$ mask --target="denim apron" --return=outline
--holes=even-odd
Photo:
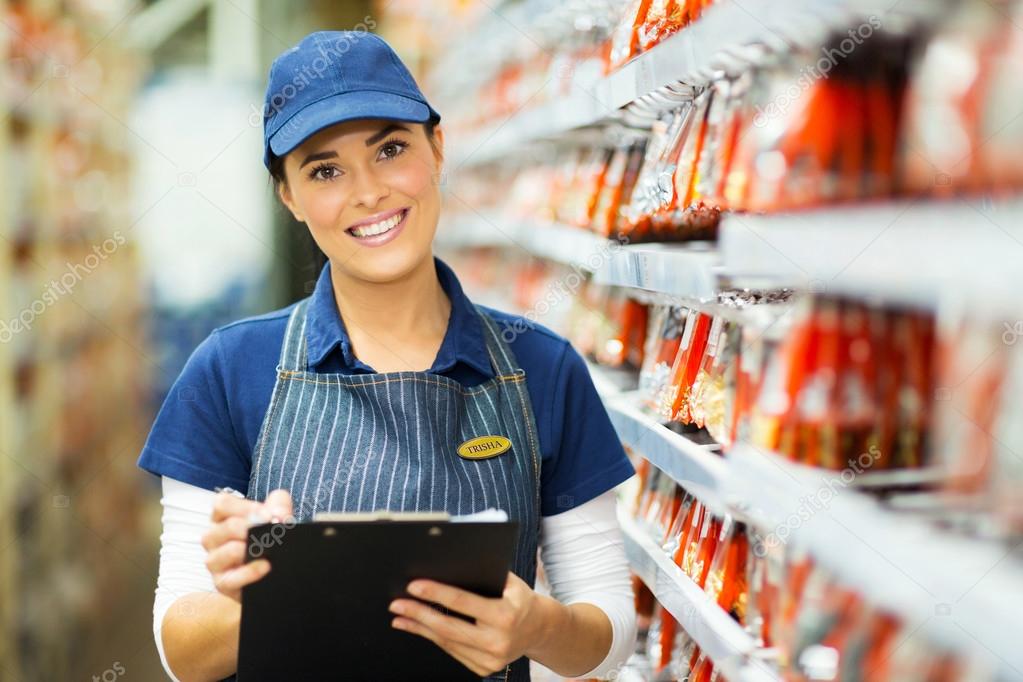
[[[432,373],[408,371],[370,374],[314,373],[307,368],[305,328],[308,298],[296,305],[289,319],[278,366],[276,383],[254,455],[247,497],[261,501],[274,489],[283,488],[291,491],[297,521],[309,520],[315,512],[432,511],[467,514],[493,507],[507,511],[509,518],[519,522],[520,531],[512,570],[532,588],[535,578],[540,516],[539,491],[540,459],[537,431],[523,372],[490,316],[478,309],[495,377],[478,386],[466,387],[452,379]],[[465,459],[456,454],[459,445],[475,437],[501,435],[511,440],[511,449],[490,459]],[[529,662],[524,656],[487,680],[529,681]]]

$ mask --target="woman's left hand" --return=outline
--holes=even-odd
[[[409,593],[418,599],[438,604],[450,610],[473,618],[475,623],[447,615],[425,603],[410,599],[398,599],[391,603],[390,610],[398,616],[391,622],[394,627],[429,639],[480,676],[486,676],[504,669],[506,665],[524,655],[537,645],[543,631],[543,618],[538,616],[541,597],[516,575],[510,572],[501,599],[486,598],[448,585],[426,580],[414,580],[408,587]]]

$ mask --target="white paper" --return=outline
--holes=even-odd
[[[453,523],[476,522],[507,522],[509,518],[506,511],[493,508],[490,508],[483,511],[471,514],[456,516],[452,516],[450,520]]]

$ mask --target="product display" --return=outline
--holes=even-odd
[[[124,589],[126,567],[103,556],[111,551],[108,534],[128,553],[141,543],[143,496],[130,455],[138,446],[145,420],[149,361],[139,349],[145,348],[137,254],[128,234],[132,226],[129,181],[132,169],[130,139],[118,119],[127,119],[128,101],[139,85],[139,65],[116,40],[104,40],[112,22],[101,11],[116,13],[128,7],[82,2],[53,3],[0,2],[3,26],[0,86],[0,152],[4,165],[0,221],[0,403],[0,650],[0,678],[28,680],[70,680],[89,627],[112,630],[122,616],[109,610]],[[101,474],[103,485],[87,485]]]
[[[633,565],[641,641],[618,680],[726,679],[920,681],[1016,679],[1023,662],[1010,635],[1018,624],[1023,569],[1013,548],[1023,532],[1019,460],[1023,439],[1016,417],[1023,388],[1022,309],[1007,302],[1016,286],[949,268],[948,279],[911,286],[914,261],[898,262],[887,253],[889,232],[925,204],[933,221],[915,218],[912,238],[941,244],[951,229],[992,244],[988,252],[1017,258],[1021,139],[1014,100],[1023,63],[1019,37],[1009,26],[1023,4],[956,1],[893,15],[848,4],[839,18],[820,5],[820,22],[792,14],[790,30],[761,21],[762,42],[700,60],[716,39],[729,40],[722,17],[754,18],[761,6],[635,0],[595,17],[583,6],[547,17],[543,36],[586,27],[552,53],[565,64],[571,49],[586,43],[586,81],[575,71],[561,97],[540,93],[490,101],[486,89],[446,87],[454,103],[478,114],[467,128],[480,150],[451,180],[459,234],[472,236],[483,218],[505,234],[491,242],[451,241],[446,252],[477,295],[497,298],[569,338],[588,361],[613,423],[635,460],[637,476],[621,500],[627,552]],[[828,230],[841,221],[844,233],[862,230],[832,271],[799,272],[818,250],[831,249]],[[795,277],[750,275],[733,251],[756,239],[759,258],[771,258]],[[892,205],[884,222],[852,225],[851,206]],[[772,226],[789,221],[803,237],[797,254],[772,239]],[[509,56],[504,68],[518,86],[542,70]],[[872,259],[877,281],[842,277],[856,259]],[[587,96],[622,107],[600,118],[579,103]],[[677,81],[663,86],[664,69],[691,62],[717,67],[678,72]],[[955,247],[938,248],[942,263],[957,262]],[[630,86],[637,91],[631,103],[613,99]],[[938,201],[965,207],[946,218]],[[906,271],[891,287],[884,269]],[[604,60],[598,74],[591,66],[602,45]],[[503,115],[487,119],[488,106],[502,106]],[[941,625],[948,610],[959,628]],[[503,153],[487,153],[493,136]],[[729,230],[747,240],[726,243]]]

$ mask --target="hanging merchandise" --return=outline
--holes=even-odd
[[[499,102],[485,102],[493,77],[453,95],[460,108],[475,109],[472,143],[499,150],[472,156],[452,193],[467,210],[452,221],[475,239],[484,217],[506,233],[482,250],[467,241],[455,247],[483,259],[481,279],[535,311],[538,283],[516,273],[539,271],[530,259],[566,263],[584,283],[565,298],[570,311],[556,328],[582,352],[613,423],[636,465],[638,480],[623,502],[622,526],[645,635],[631,665],[647,680],[857,680],[939,682],[1012,678],[1023,665],[1010,633],[1021,611],[1019,558],[1009,550],[1023,535],[1023,434],[1018,419],[1023,393],[1023,326],[1014,293],[1023,283],[1015,271],[1023,182],[1023,117],[1016,121],[1023,80],[1023,1],[913,3],[888,12],[856,2],[740,4],[659,0],[612,2],[604,14],[565,2],[556,22],[535,2],[540,41],[571,22],[586,34],[585,46],[571,41],[551,52],[564,63],[589,64],[586,83],[574,71],[565,97],[549,98],[550,84],[530,100],[508,85]],[[961,629],[943,630],[940,618],[920,620],[936,606],[893,587],[907,576],[937,599],[968,594],[950,606]],[[525,48],[499,68],[512,84],[553,67]]]

